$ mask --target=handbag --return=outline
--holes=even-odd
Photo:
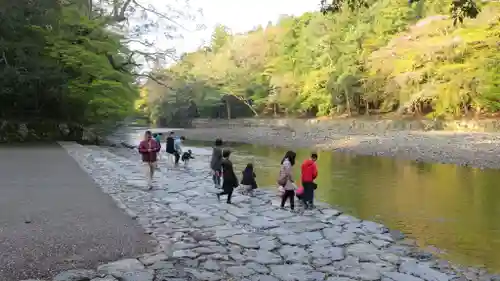
[[[285,190],[283,186],[279,186],[278,188],[278,192],[280,196],[283,196],[285,192]]]
[[[277,182],[279,186],[285,186],[288,180],[288,179],[286,176],[277,180],[279,181]]]
[[[297,196],[298,195],[302,195],[304,192],[304,190],[303,186],[299,186],[296,191]]]

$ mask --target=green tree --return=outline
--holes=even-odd
[[[122,37],[106,30],[101,20],[90,19],[79,5],[67,5],[63,6],[51,1],[22,1],[7,8],[0,9],[2,24],[0,28],[1,35],[0,46],[2,58],[0,66],[1,76],[0,80],[1,118],[8,119],[49,119],[86,125],[99,123],[105,120],[119,120],[131,111],[133,103],[136,98],[137,89],[134,85],[134,78],[130,72],[133,66],[127,63],[128,49],[120,43]]]
[[[233,107],[227,103],[241,103],[259,115],[326,116],[337,115],[380,114],[394,112],[401,114],[453,117],[472,114],[487,114],[498,110],[498,67],[499,63],[497,38],[500,3],[486,2],[477,7],[478,14],[464,13],[461,21],[457,15],[449,16],[451,0],[418,1],[409,4],[406,0],[335,1],[338,7],[317,12],[309,12],[297,17],[283,16],[276,23],[241,34],[230,34],[222,27],[218,27],[209,46],[185,55],[167,70],[170,76],[174,75],[176,83],[167,84],[174,89],[168,95],[183,95],[199,106],[201,115],[215,117],[230,114],[213,114]],[[155,88],[147,87],[159,99],[168,92]],[[233,117],[247,116],[243,110],[232,110]],[[458,7],[466,7],[466,3],[457,3]],[[190,89],[189,94],[184,91],[185,86]],[[171,113],[158,111],[164,116]],[[235,99],[226,99],[229,94]]]
[[[119,121],[134,111],[134,101],[139,97],[138,78],[145,77],[156,79],[144,71],[146,61],[162,62],[172,51],[156,49],[154,42],[146,40],[147,34],[160,28],[166,30],[166,36],[175,36],[177,28],[183,28],[177,23],[175,14],[190,18],[189,10],[166,13],[170,7],[161,8],[145,4],[140,0],[75,0],[71,1],[24,1],[16,2],[0,1],[0,118],[10,120],[49,120],[54,123],[70,123],[84,126]],[[149,110],[144,103],[140,108],[145,112]]]
[[[231,35],[229,28],[223,25],[217,25],[214,30],[212,34],[211,49],[214,53],[217,53],[227,42]]]

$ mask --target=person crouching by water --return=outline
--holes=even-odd
[[[316,153],[312,153],[310,159],[306,159],[301,166],[301,179],[304,190],[302,197],[306,209],[308,208],[310,209],[314,208],[313,199],[314,201],[314,190],[317,188],[317,184],[314,182],[318,175],[318,172],[316,163],[318,156]]]
[[[280,173],[278,181],[278,185],[279,185],[284,189],[284,193],[282,195],[281,208],[284,208],[287,198],[290,202],[290,207],[293,212],[294,208],[294,203],[295,191],[297,187],[293,179],[292,168],[295,164],[296,153],[292,151],[287,151],[284,157],[281,162]]]
[[[253,164],[249,163],[246,167],[242,173],[241,187],[243,188],[243,194],[246,194],[252,196],[254,195],[254,190],[258,188],[256,181],[256,175],[254,171]]]
[[[227,195],[227,203],[231,205],[231,198],[234,190],[238,185],[238,180],[234,171],[232,162],[228,159],[231,153],[229,150],[224,150],[222,155],[223,159],[221,164],[223,181],[222,186],[223,191],[217,194],[217,199],[220,200],[220,195]]]
[[[193,155],[191,150],[187,150],[189,151],[183,153],[181,157],[181,159],[184,163],[184,165],[188,165],[190,160],[196,158]]]
[[[221,139],[216,139],[212,154],[210,163],[210,167],[212,171],[212,177],[215,188],[221,188],[221,175],[222,177],[221,170],[221,166],[223,158],[222,153],[223,155],[223,152],[222,147],[223,143]]]
[[[175,132],[171,131],[173,132],[170,132],[166,140],[166,147],[167,157],[168,162],[172,164],[174,163],[175,147],[175,142],[174,135],[175,137]]]
[[[153,139],[151,131],[146,131],[144,136],[144,140],[141,141],[139,147],[139,151],[141,154],[142,160],[145,165],[146,169],[146,176],[149,189],[152,189],[152,184],[154,173],[156,168],[157,154],[160,149],[160,145]]]

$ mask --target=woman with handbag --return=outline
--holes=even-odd
[[[295,192],[296,186],[293,179],[292,168],[295,164],[296,153],[292,151],[287,151],[284,157],[281,162],[280,175],[278,180],[278,184],[282,192],[281,208],[284,208],[287,198],[290,202],[290,206],[291,210],[294,210],[294,202]]]

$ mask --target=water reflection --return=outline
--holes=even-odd
[[[320,151],[318,163],[319,173],[316,197],[320,200],[339,206],[343,209],[361,218],[379,221],[392,228],[401,230],[415,239],[423,247],[433,246],[443,250],[446,257],[460,263],[471,265],[485,265],[492,270],[500,271],[500,205],[497,204],[500,193],[495,181],[500,178],[500,171],[465,168],[452,165],[432,164],[403,161],[386,158],[359,156]],[[258,182],[260,186],[274,186],[277,178],[279,163],[286,150],[281,148],[240,144],[228,144],[235,151],[233,159],[239,171],[249,162],[253,162],[257,170]],[[297,158],[300,162],[310,156],[310,150],[297,149]],[[196,146],[211,146],[208,142],[190,142]],[[299,165],[295,165],[296,175],[299,175]]]

